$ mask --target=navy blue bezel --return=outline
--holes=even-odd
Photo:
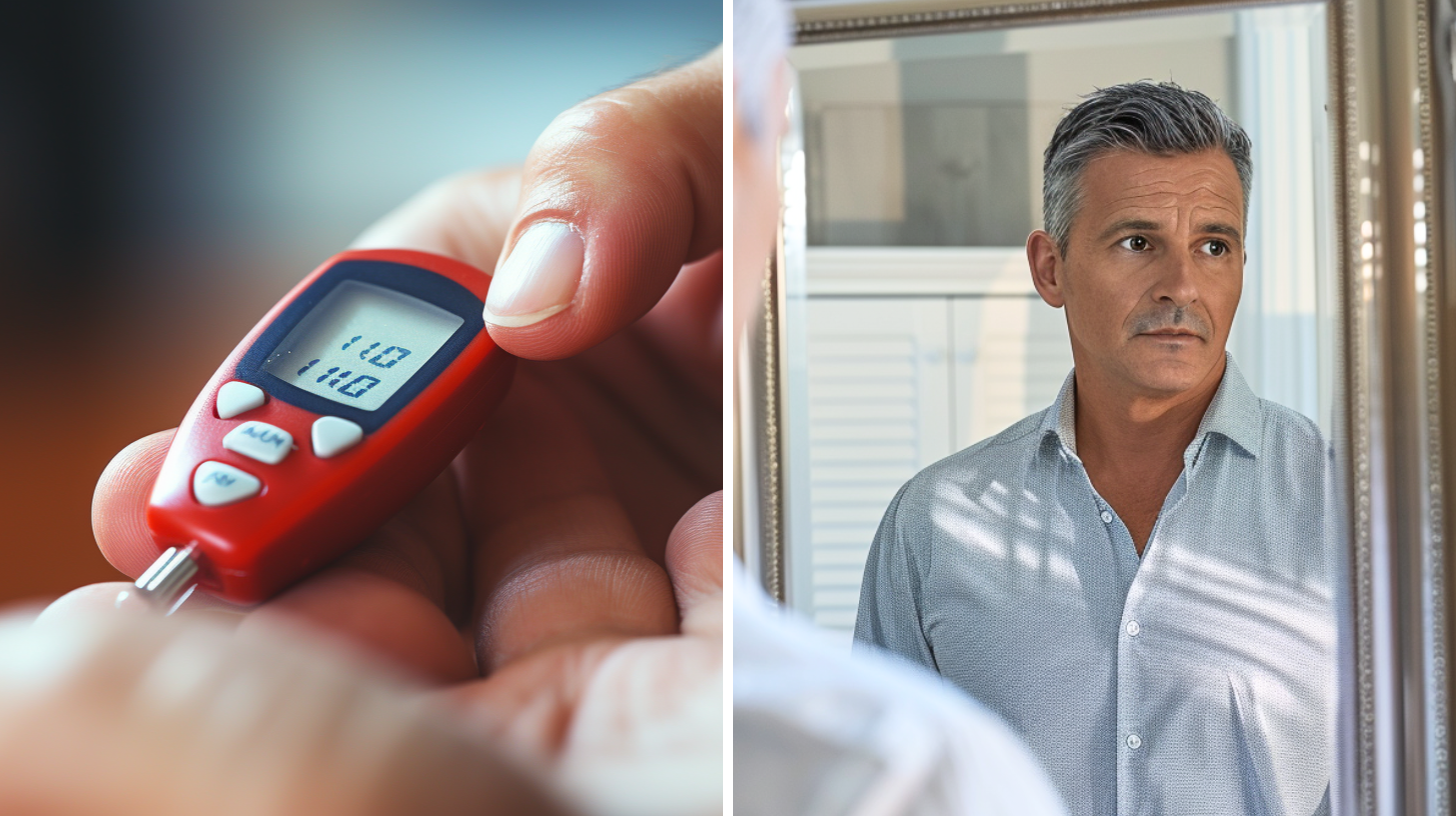
[[[272,397],[315,414],[340,417],[358,423],[367,434],[377,430],[437,377],[484,328],[482,301],[462,285],[429,270],[401,263],[369,260],[346,260],[338,263],[326,271],[296,298],[263,332],[248,350],[235,371],[235,378],[258,386]],[[462,317],[464,321],[422,367],[377,409],[368,411],[333,401],[289,384],[262,368],[278,345],[334,288],[346,281],[357,281],[375,285],[417,298]]]

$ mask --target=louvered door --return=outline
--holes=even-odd
[[[949,300],[942,298],[830,298],[811,298],[807,308],[807,472],[796,482],[807,484],[809,500],[790,507],[795,538],[808,541],[809,547],[792,547],[790,567],[791,603],[811,616],[818,625],[840,632],[846,645],[854,622],[864,563],[879,520],[898,488],[920,469],[951,452],[952,444],[950,375]]]

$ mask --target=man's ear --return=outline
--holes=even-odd
[[[1063,287],[1065,270],[1063,259],[1054,239],[1044,230],[1035,230],[1028,237],[1026,246],[1027,258],[1034,286],[1044,301],[1054,308],[1061,308],[1065,302]]]

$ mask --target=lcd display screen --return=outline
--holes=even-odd
[[[367,411],[377,410],[437,353],[464,321],[462,317],[414,297],[368,283],[348,279],[334,288],[285,336],[263,364],[262,369],[290,385],[332,401]]]

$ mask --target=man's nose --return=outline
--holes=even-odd
[[[1167,254],[1158,268],[1158,278],[1151,294],[1155,300],[1161,302],[1166,301],[1178,308],[1185,308],[1198,299],[1195,260],[1190,252],[1182,251]]]

